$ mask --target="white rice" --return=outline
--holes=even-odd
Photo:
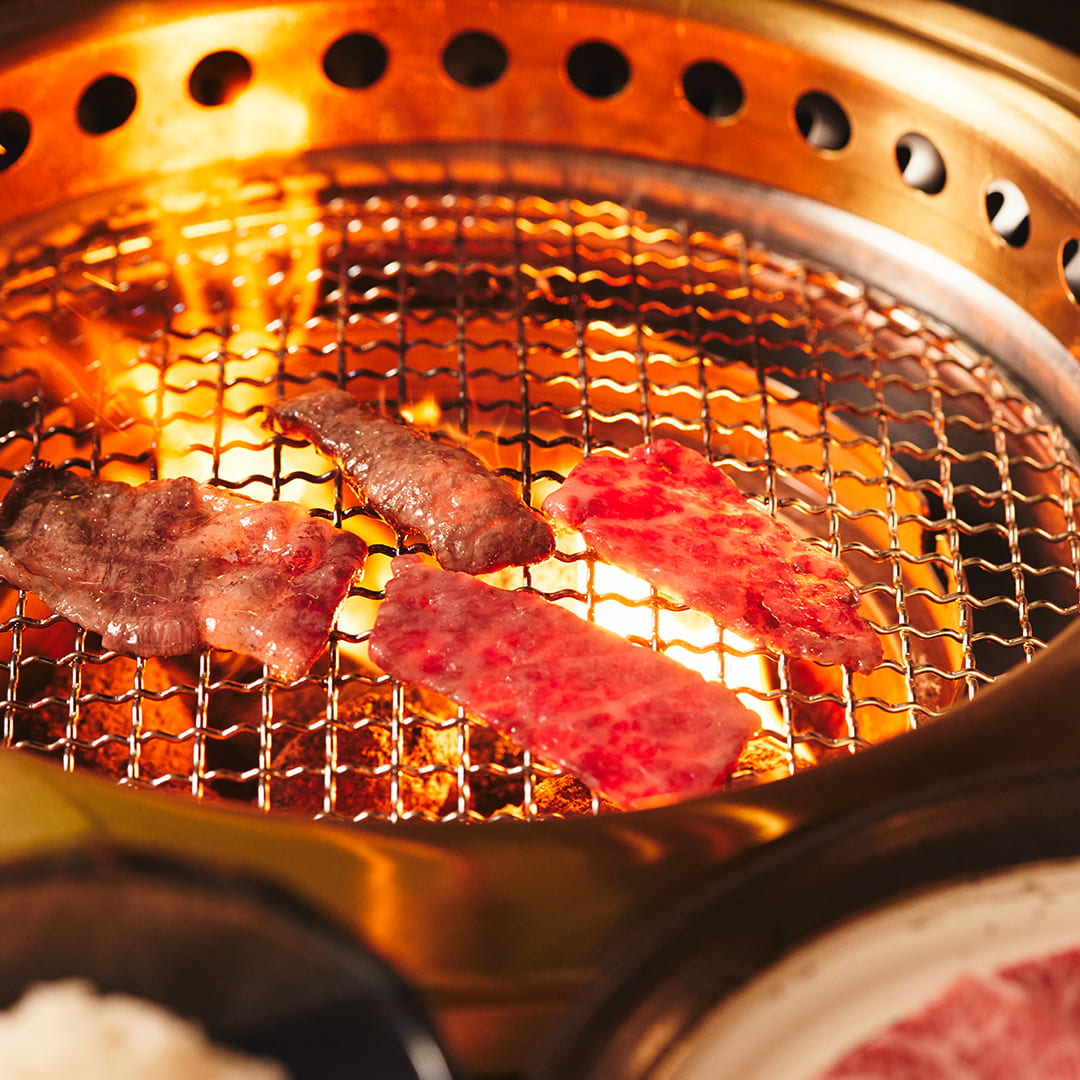
[[[4,1080],[230,1080],[289,1080],[286,1071],[276,1063],[250,1057],[212,1044],[198,1025],[184,1020],[156,1004],[124,994],[99,994],[91,983],[80,978],[33,985],[11,1009],[0,1013],[0,1077]]]

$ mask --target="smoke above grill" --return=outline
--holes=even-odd
[[[736,786],[773,780],[926,723],[1007,667],[1037,652],[1065,623],[1080,577],[1074,456],[1065,434],[996,365],[945,327],[845,274],[777,252],[724,223],[674,208],[507,189],[324,191],[314,178],[285,187],[264,184],[228,201],[200,202],[27,249],[0,291],[0,475],[7,477],[32,460],[128,483],[183,474],[261,499],[288,499],[365,538],[372,552],[324,657],[308,677],[286,687],[230,654],[138,661],[102,651],[95,638],[52,617],[33,598],[8,590],[3,599],[3,742],[120,780],[341,820],[473,820],[602,812],[601,798],[428,693],[391,683],[366,657],[366,641],[395,552],[422,549],[422,537],[398,533],[379,519],[311,447],[265,431],[262,410],[287,395],[333,384],[472,450],[537,506],[587,452],[668,436],[705,452],[768,510],[845,561],[885,645],[885,661],[867,676],[770,655],[597,561],[568,533],[552,561],[494,576],[505,587],[526,586],[735,688],[762,719],[731,783]]]

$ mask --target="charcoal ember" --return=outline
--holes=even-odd
[[[222,795],[244,801],[255,801],[258,791],[258,780],[224,779],[229,775],[249,774],[259,767],[262,743],[267,726],[262,665],[232,654],[215,652],[210,673],[211,692],[208,696],[206,711],[208,728],[218,734],[207,743],[207,765],[218,773],[212,783]],[[274,749],[279,750],[299,731],[311,725],[316,718],[325,714],[327,703],[326,685],[322,679],[306,678],[290,686],[275,685],[270,696],[271,721],[270,726]],[[200,679],[198,664],[179,657],[176,663],[185,667],[189,681],[195,685]],[[354,692],[347,687],[338,692],[344,701]],[[321,669],[326,661],[320,659],[315,670]]]
[[[520,808],[524,798],[524,782],[521,770],[524,755],[520,746],[487,726],[475,725],[469,729],[469,746],[470,772],[469,776],[470,808],[473,814],[486,818],[498,813],[506,813],[509,806]]]
[[[927,667],[920,671],[916,671],[913,678],[914,694],[915,699],[927,713],[933,716],[939,715],[952,705],[956,697],[956,685],[954,680],[944,677],[929,666],[929,661],[926,661]]]
[[[353,818],[367,815],[386,817],[396,813],[436,818],[457,791],[458,739],[454,706],[437,695],[414,689],[406,690],[405,718],[396,735],[392,721],[393,705],[390,687],[380,687],[357,699],[342,703],[332,732],[321,723],[281,739],[272,757],[271,806],[311,814],[323,812],[330,805],[334,814]],[[326,762],[336,758],[333,800],[327,800]],[[391,766],[396,750],[398,764],[396,801]]]
[[[593,814],[592,792],[579,780],[569,774],[555,777],[547,777],[537,782],[534,787],[534,801],[539,815],[568,817],[589,815]],[[617,807],[600,796],[598,809],[600,813],[617,811]]]
[[[750,739],[740,755],[735,772],[738,777],[751,773],[756,780],[777,779],[787,775],[789,768],[789,752],[784,742],[765,737],[758,737]]]
[[[137,661],[118,654],[101,663],[85,662],[80,668],[74,734],[79,746],[76,752],[76,764],[111,778],[129,778],[181,789],[188,788],[193,770],[196,746],[192,695],[183,693],[157,697],[174,685],[174,674],[166,662],[151,658],[144,661],[140,689],[136,690]],[[15,737],[35,748],[57,750],[68,736],[71,668],[57,667],[52,684],[40,697],[47,705],[18,714]],[[130,741],[133,735],[137,743],[137,757],[132,755]],[[139,716],[134,708],[137,694]]]

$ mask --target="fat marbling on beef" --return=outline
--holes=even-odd
[[[552,556],[556,546],[551,525],[519,498],[509,484],[463,447],[444,444],[411,427],[382,418],[343,390],[325,390],[299,396],[274,407],[267,415],[272,427],[287,435],[302,435],[331,458],[377,511],[392,524],[423,533],[442,567],[474,574],[488,573],[510,566],[531,564]]]
[[[370,657],[392,677],[440,692],[536,754],[567,769],[621,807],[641,807],[710,793],[728,776],[758,721],[733,692],[659,653],[640,647],[531,592],[501,590],[467,575],[427,566],[419,556],[398,556],[370,637]]]
[[[185,478],[153,481],[137,486],[78,475],[39,464],[18,472],[0,507],[0,578],[36,594],[58,614],[102,636],[104,648],[145,656],[171,656],[210,646],[254,656],[284,680],[304,674],[326,645],[334,618],[367,554],[362,540],[310,515],[293,503],[260,502]]]
[[[960,974],[929,1003],[858,1046],[820,1074],[816,1080],[1076,1080],[1080,1075],[1080,950],[1068,950],[1006,967],[985,975]]]
[[[605,455],[591,455],[573,469],[564,484],[544,500],[543,511],[577,529],[602,559],[630,572],[745,637],[783,653],[869,671],[881,660],[882,647],[871,625],[857,613],[858,596],[841,561],[796,536],[787,527],[747,501],[724,471],[696,452],[666,438],[634,448],[626,459]]]

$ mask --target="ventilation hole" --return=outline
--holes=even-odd
[[[1027,241],[1030,234],[1030,212],[1026,198],[1017,186],[1009,180],[995,179],[986,186],[985,205],[988,221],[995,232],[1012,247],[1022,247]]]
[[[76,118],[81,129],[90,135],[100,135],[119,128],[133,113],[137,98],[135,87],[129,79],[116,75],[105,75],[92,82],[83,93],[77,105]]]
[[[499,40],[489,34],[478,31],[468,31],[455,36],[445,48],[442,57],[444,69],[451,79],[465,87],[479,89],[492,85],[500,79],[508,66],[508,55],[505,48]]]
[[[720,120],[734,116],[742,107],[744,100],[744,91],[741,83],[732,71],[720,63],[709,61],[702,61],[687,67],[682,77],[682,89],[687,102],[697,111],[709,119]]]
[[[190,95],[198,104],[211,107],[224,105],[233,101],[246,89],[252,78],[252,66],[246,57],[234,51],[220,51],[204,57],[191,72],[188,85]]]
[[[26,116],[15,110],[0,111],[0,171],[6,170],[16,163],[25,151],[30,141],[31,127],[30,122]]]
[[[929,194],[937,194],[943,190],[946,180],[946,170],[944,161],[940,153],[931,141],[921,134],[912,132],[904,135],[897,141],[895,154],[897,163],[903,180],[911,187]]]
[[[381,78],[387,67],[388,55],[386,48],[376,36],[364,33],[351,33],[340,38],[329,47],[323,57],[323,70],[330,81],[339,86],[350,89],[361,89],[369,87]]]
[[[803,95],[795,105],[795,119],[798,130],[809,145],[818,150],[836,151],[844,148],[850,140],[851,130],[849,119],[843,107],[833,98],[825,93],[814,91]]]
[[[622,52],[610,44],[600,41],[588,41],[575,46],[567,58],[566,70],[571,82],[581,92],[594,99],[607,99],[619,93],[629,82],[631,71],[629,62]]]
[[[1075,302],[1080,302],[1080,242],[1076,239],[1070,239],[1063,245],[1062,254],[1062,269],[1065,282],[1071,299]]]

